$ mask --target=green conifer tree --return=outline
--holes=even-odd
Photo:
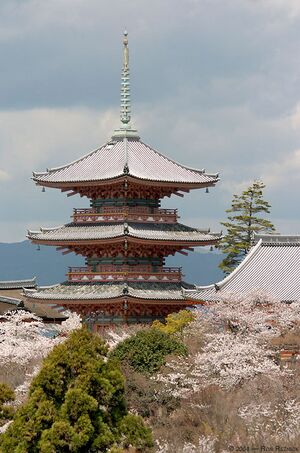
[[[13,407],[9,405],[15,398],[14,392],[13,391],[8,385],[4,383],[0,383],[0,427],[13,417],[13,413],[14,413]]]
[[[129,444],[144,452],[153,445],[151,432],[140,417],[128,413],[126,406],[124,391],[124,379],[117,362],[107,357],[108,349],[101,338],[83,328],[74,331],[66,341],[53,349],[43,363],[43,367],[31,384],[29,397],[27,402],[17,410],[12,423],[0,438],[0,453],[7,453],[69,453],[86,453],[120,451]]]
[[[254,181],[253,184],[243,191],[241,195],[233,195],[231,208],[225,211],[229,213],[227,222],[220,222],[228,231],[220,243],[219,247],[226,256],[219,266],[226,274],[229,273],[240,263],[251,247],[253,237],[253,233],[267,233],[275,230],[272,223],[268,220],[262,217],[261,214],[267,214],[270,212],[269,208],[271,207],[269,203],[263,199],[263,190],[266,186],[260,181]]]

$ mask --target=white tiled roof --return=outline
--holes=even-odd
[[[21,280],[16,280],[4,281],[0,281],[0,290],[3,289],[7,290],[8,289],[21,289],[24,287],[28,288],[32,288],[36,286],[36,277],[31,278],[33,279]]]
[[[239,266],[230,274],[224,279],[214,285],[206,286],[199,286],[194,290],[185,291],[186,297],[195,300],[215,300],[219,298],[220,294],[229,293],[246,294],[254,290],[262,290],[279,300],[284,301],[300,301],[300,236],[294,236],[272,235],[257,235],[257,243],[251,250]]]
[[[207,230],[192,228],[182,224],[167,224],[163,225],[159,224],[154,225],[142,224],[135,224],[133,227],[129,226],[129,236],[144,239],[166,240],[185,241],[214,241],[222,236],[218,233],[211,233]]]
[[[69,224],[53,228],[41,228],[40,231],[28,231],[28,238],[32,240],[36,239],[48,241],[69,240],[96,240],[112,238],[119,237],[124,234],[124,229],[123,224],[109,224],[99,225],[77,226],[73,226],[73,224]]]
[[[126,295],[134,298],[145,299],[179,300],[184,300],[181,284],[171,283],[155,284],[157,283],[135,283],[108,283],[104,284],[64,284],[47,287],[41,287],[36,290],[23,290],[26,296],[33,299],[46,300],[70,300],[111,299],[120,297]]]
[[[120,223],[113,224],[108,224],[77,226],[73,224],[48,229],[43,228],[39,231],[29,231],[28,236],[30,240],[51,241],[66,241],[97,240],[115,238],[125,236],[143,239],[181,241],[201,241],[205,242],[210,241],[216,241],[221,235],[217,233],[209,233],[209,230],[198,229],[189,227],[182,224],[160,224]]]
[[[44,173],[33,173],[33,179],[40,183],[46,182],[51,183],[83,182],[94,181],[101,181],[119,177],[124,174],[124,167],[127,165],[129,170],[128,175],[139,179],[151,181],[173,182],[203,184],[213,185],[218,179],[218,175],[212,175],[206,174],[204,170],[197,170],[186,167],[164,156],[139,140],[129,140],[125,138],[121,141],[109,142],[98,149],[88,154],[76,161],[64,166],[50,169]]]

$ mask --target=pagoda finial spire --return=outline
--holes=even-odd
[[[121,95],[120,118],[121,124],[119,128],[115,130],[112,136],[112,140],[121,140],[125,138],[130,138],[138,140],[139,136],[136,129],[132,129],[130,124],[131,116],[130,89],[129,57],[128,33],[125,29],[123,36],[123,64],[121,82]]]
[[[122,124],[128,124],[131,118],[130,113],[131,113],[130,96],[130,84],[129,61],[129,56],[128,37],[128,33],[125,29],[124,33],[123,44],[124,45],[123,50],[123,65],[121,83],[121,101],[120,118]]]

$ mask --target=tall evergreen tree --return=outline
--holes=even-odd
[[[270,212],[269,208],[271,207],[269,203],[263,199],[263,190],[266,186],[260,181],[254,181],[252,185],[243,191],[241,195],[233,195],[231,208],[225,211],[228,213],[228,221],[220,223],[226,228],[227,232],[220,244],[220,248],[226,256],[219,266],[225,273],[229,273],[239,264],[250,249],[253,236],[253,233],[267,233],[275,230],[272,223],[268,220],[262,217],[261,214],[267,214]]]

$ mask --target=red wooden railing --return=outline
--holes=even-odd
[[[98,265],[96,271],[93,271],[91,267],[69,267],[68,277],[69,281],[78,282],[125,281],[123,280],[134,281],[148,281],[169,282],[180,281],[182,276],[181,269],[180,267],[161,267],[154,271],[151,266],[143,266],[135,265],[137,266],[121,265]]]
[[[124,221],[129,220],[137,222],[153,222],[176,223],[178,218],[177,209],[166,209],[156,208],[152,209],[148,207],[109,206],[111,207],[103,207],[98,210],[94,208],[88,208],[74,209],[73,216],[73,220],[75,223],[98,222]]]

